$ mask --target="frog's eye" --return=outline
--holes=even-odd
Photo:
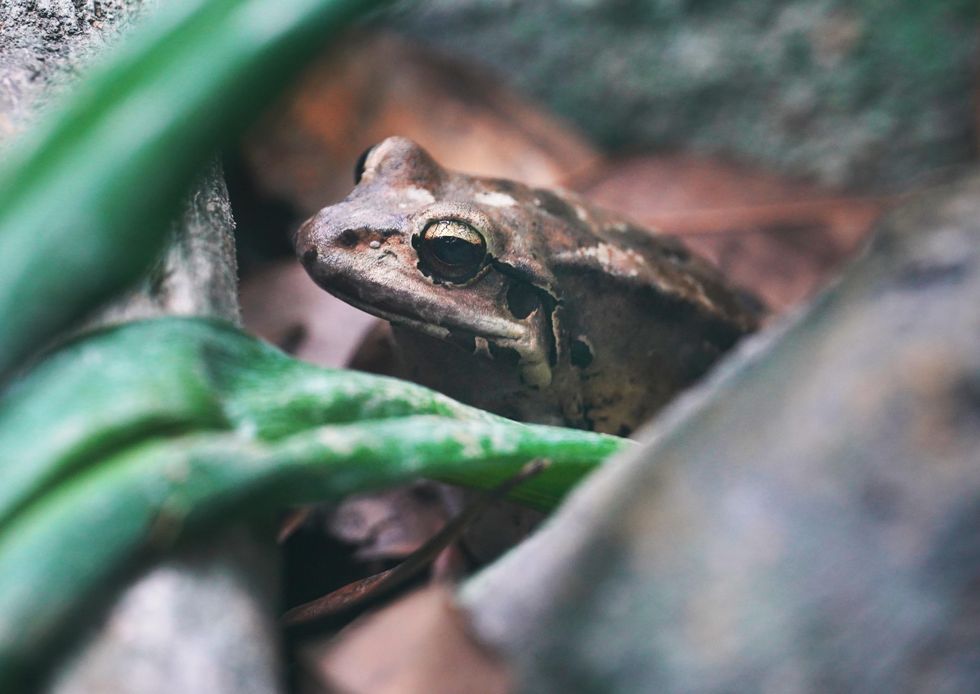
[[[419,255],[421,270],[435,279],[459,283],[465,282],[474,277],[483,266],[487,249],[485,238],[475,229],[466,223],[455,220],[439,220],[431,223],[412,241]]]
[[[357,160],[354,169],[354,181],[355,185],[359,184],[365,171],[365,167],[367,159],[374,147],[373,145],[364,150]]]

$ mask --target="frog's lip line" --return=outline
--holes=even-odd
[[[403,315],[389,312],[367,305],[345,293],[331,288],[330,293],[345,302],[367,313],[399,325],[403,325],[441,339],[448,337],[452,332],[451,328],[435,326],[420,320]],[[455,327],[486,339],[495,339],[513,341],[520,341],[520,336],[511,335],[500,333],[478,332],[470,326],[461,324]]]

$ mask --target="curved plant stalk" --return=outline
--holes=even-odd
[[[623,439],[574,430],[521,424],[470,409],[417,386],[382,377],[362,376],[320,369],[294,361],[248,336],[208,321],[171,319],[126,325],[95,337],[93,346],[79,341],[17,386],[13,405],[30,409],[32,395],[48,401],[54,372],[84,368],[106,363],[92,356],[100,347],[104,357],[128,358],[120,372],[155,371],[163,361],[147,361],[130,347],[131,340],[170,333],[175,339],[161,342],[157,357],[170,345],[179,352],[197,335],[198,355],[210,353],[210,361],[180,363],[183,374],[210,375],[189,385],[222,412],[233,431],[215,431],[216,419],[200,419],[202,432],[168,436],[151,426],[140,433],[138,423],[111,453],[90,444],[90,433],[80,439],[89,453],[74,458],[72,471],[53,477],[10,515],[0,530],[0,691],[10,688],[100,585],[147,551],[160,551],[211,522],[251,516],[288,504],[327,499],[394,484],[422,476],[488,489],[517,472],[530,458],[547,457],[550,468],[515,491],[514,497],[544,507],[553,505],[569,487],[605,458],[629,445]],[[298,424],[291,435],[261,437],[266,413],[275,421],[295,412]],[[54,439],[59,420],[51,419],[46,431],[40,421],[33,431],[22,430],[25,445],[32,436]],[[301,430],[315,413],[333,412],[339,423]],[[115,398],[127,399],[130,389],[105,390],[96,409]],[[51,459],[35,458],[38,464],[64,462],[66,450],[58,450]],[[320,382],[282,376],[293,367]],[[156,376],[181,378],[180,368]],[[349,423],[350,412],[360,412],[360,422]],[[100,429],[78,424],[78,431],[92,432]],[[190,430],[196,425],[192,414],[185,423]],[[17,453],[8,438],[7,454]],[[277,385],[276,403],[268,396]]]
[[[152,436],[204,430],[237,430],[243,438],[273,440],[317,426],[420,414],[432,414],[479,421],[502,421],[496,417],[416,385],[390,378],[317,367],[297,360],[223,322],[209,319],[168,318],[134,322],[102,331],[66,345],[16,383],[0,399],[0,532],[20,508],[65,478],[121,448]]]
[[[375,0],[185,0],[133,37],[102,68],[82,83],[61,110],[18,152],[5,152],[5,166],[0,175],[0,379],[61,330],[140,277],[159,252],[174,210],[196,172],[216,149],[233,142],[257,112],[288,84],[288,79],[356,15],[382,3]]]

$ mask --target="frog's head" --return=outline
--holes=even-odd
[[[554,276],[546,264],[550,254],[542,244],[536,219],[535,192],[525,186],[505,181],[475,178],[442,169],[420,146],[404,138],[392,136],[362,155],[355,174],[356,186],[344,202],[325,208],[303,224],[294,237],[295,248],[311,277],[326,290],[357,307],[392,322],[453,343],[488,357],[517,361],[524,382],[542,388],[550,383],[558,347],[556,316],[558,297]]]

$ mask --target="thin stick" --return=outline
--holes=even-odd
[[[289,626],[305,623],[350,609],[389,592],[414,577],[435,560],[442,550],[456,540],[469,525],[491,504],[505,497],[511,490],[542,471],[549,465],[549,461],[536,459],[523,466],[520,471],[497,486],[478,497],[423,545],[395,567],[346,585],[326,595],[288,610],[281,618],[282,623]]]

